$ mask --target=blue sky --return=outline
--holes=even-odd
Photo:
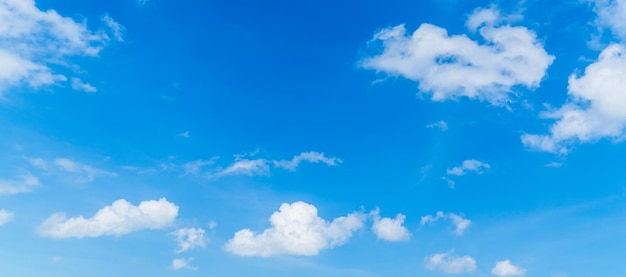
[[[624,276],[626,270],[621,258],[626,243],[626,177],[622,166],[626,161],[626,9],[625,0],[519,1],[439,0],[417,1],[213,1],[115,0],[98,3],[70,0],[0,0],[0,165],[0,268],[5,276],[329,276],[384,277],[417,276],[546,276],[551,277]]]

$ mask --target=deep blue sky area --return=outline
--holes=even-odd
[[[626,0],[521,1],[475,0],[384,1],[206,1],[116,0],[95,3],[75,0],[0,0],[0,271],[2,276],[284,276],[403,277],[470,276],[623,277],[626,269],[620,259],[625,245],[626,131]]]

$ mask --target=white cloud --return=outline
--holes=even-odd
[[[175,231],[171,234],[175,236],[178,245],[178,249],[174,253],[179,254],[185,252],[197,247],[204,248],[206,245],[207,240],[205,237],[205,230],[201,228],[182,228]]]
[[[173,223],[178,214],[179,207],[163,198],[159,200],[142,201],[137,207],[123,199],[117,200],[110,205],[100,209],[92,218],[85,218],[81,216],[68,219],[64,213],[57,213],[52,215],[42,223],[39,229],[41,234],[45,236],[59,239],[70,238],[77,238],[106,236],[118,236],[128,234],[132,232],[147,229],[161,229],[167,227]]]
[[[190,263],[193,258],[186,259],[180,258],[178,259],[174,259],[172,262],[171,268],[174,270],[177,270],[186,269],[195,271],[199,269],[197,266],[191,266]]]
[[[95,32],[88,29],[85,22],[76,22],[72,18],[60,16],[55,10],[42,11],[38,9],[33,0],[0,0],[0,39],[3,44],[0,54],[0,97],[12,87],[24,85],[34,88],[51,85],[61,81],[65,81],[69,78],[55,72],[47,65],[52,64],[63,64],[65,58],[72,56],[96,56],[100,52],[107,40],[103,32]]]
[[[405,241],[409,240],[411,235],[408,229],[403,225],[406,218],[406,216],[402,214],[397,214],[395,219],[391,218],[381,218],[380,214],[380,210],[378,208],[370,213],[373,217],[373,222],[372,229],[376,236],[380,239],[393,242]]]
[[[273,213],[270,219],[271,227],[258,234],[248,229],[244,229],[235,233],[234,237],[226,243],[225,250],[241,256],[260,256],[264,257],[280,255],[291,255],[310,256],[317,255],[322,250],[342,245],[346,243],[355,231],[363,227],[366,216],[359,212],[352,213],[346,216],[335,218],[330,223],[319,217],[315,206],[302,202],[296,202],[292,204],[285,203],[281,205],[279,211]]]
[[[506,260],[497,262],[494,268],[492,269],[491,274],[501,277],[506,277],[521,276],[525,275],[526,271],[526,270],[518,266],[511,264],[510,260]]]
[[[455,257],[449,254],[443,253],[439,253],[425,258],[425,267],[430,270],[435,270],[440,271],[446,274],[454,274],[469,273],[475,271],[476,267],[476,263],[475,259],[470,256]]]
[[[63,257],[61,256],[56,256],[52,258],[51,261],[53,263],[57,263],[63,260]]]
[[[214,164],[216,158],[213,158],[209,160],[198,160],[186,163],[183,165],[185,173],[183,174],[187,175],[191,174],[193,175],[197,175],[204,166],[210,165]]]
[[[188,131],[183,132],[176,135],[179,137],[189,138],[190,136],[190,132]]]
[[[263,159],[256,159],[252,160],[246,159],[242,159],[236,161],[228,167],[213,174],[209,177],[219,178],[218,177],[238,175],[257,176],[265,176],[270,174],[270,168],[267,160]]]
[[[626,41],[626,0],[590,0],[595,3],[594,9],[598,17],[596,23],[600,26],[609,28],[613,33],[622,40]]]
[[[364,68],[401,76],[419,83],[419,91],[432,93],[432,100],[441,101],[462,97],[475,98],[499,105],[505,104],[516,86],[522,86],[533,89],[538,87],[554,58],[546,52],[534,33],[526,28],[499,24],[503,19],[496,8],[478,10],[468,18],[467,25],[471,31],[477,30],[486,43],[480,44],[464,35],[449,36],[445,29],[429,24],[422,24],[413,34],[408,35],[404,25],[384,29],[376,34],[370,44],[382,45],[382,53],[363,60],[361,64]]]
[[[437,128],[443,130],[441,131],[445,131],[448,130],[448,126],[446,121],[442,120],[437,122],[429,124],[425,127],[430,128]]]
[[[26,158],[29,163],[33,166],[39,169],[46,170],[47,170],[48,166],[47,167],[47,162],[41,158]]]
[[[71,77],[71,86],[73,90],[82,91],[89,93],[95,93],[97,92],[97,88],[88,83],[84,83],[78,78],[73,77],[72,79]]]
[[[453,233],[459,236],[463,235],[466,229],[470,228],[471,221],[465,218],[461,215],[458,215],[454,213],[443,213],[441,210],[434,215],[427,215],[422,217],[421,220],[420,225],[423,226],[429,223],[434,223],[441,219],[448,219],[455,227]]]
[[[112,32],[113,36],[117,41],[122,42],[124,41],[123,34],[125,30],[125,27],[116,21],[111,17],[108,15],[103,15],[102,20],[107,26],[110,30]]]
[[[34,189],[40,186],[40,183],[38,179],[30,173],[25,173],[25,174],[18,177],[14,179],[0,179],[0,195],[12,195],[22,193],[30,192]]]
[[[292,160],[273,161],[274,165],[278,168],[294,171],[302,161],[306,161],[312,163],[323,163],[329,166],[336,166],[337,164],[343,162],[339,159],[334,157],[328,158],[323,153],[312,151],[308,152],[303,152],[298,155],[293,157]]]
[[[567,147],[574,143],[588,143],[604,138],[608,138],[618,141],[624,139],[626,124],[626,82],[626,47],[622,45],[612,44],[602,51],[597,60],[586,68],[583,75],[579,77],[574,74],[570,76],[568,89],[569,101],[558,110],[542,113],[543,118],[557,119],[551,127],[549,135],[524,134],[521,138],[523,144],[530,149],[561,154],[566,154],[568,151]]]
[[[95,168],[89,165],[82,164],[67,158],[56,158],[53,162],[59,169],[66,172],[71,173],[75,175],[74,180],[75,182],[80,184],[85,183],[92,182],[96,176],[106,175],[109,176],[116,176],[116,174],[114,173]]]
[[[472,160],[466,160],[462,162],[462,165],[448,169],[446,170],[447,175],[451,175],[460,176],[467,174],[469,172],[475,172],[478,174],[482,174],[486,169],[490,169],[490,165],[474,159],[470,159]]]
[[[14,215],[14,213],[3,209],[0,209],[0,226],[2,226],[4,225],[13,219]]]

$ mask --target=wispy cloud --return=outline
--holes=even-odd
[[[14,218],[14,213],[3,209],[0,209],[0,226],[3,226]]]
[[[444,213],[440,211],[433,215],[427,215],[422,217],[421,220],[420,225],[423,226],[429,223],[434,223],[442,219],[446,219],[450,221],[455,227],[453,233],[459,236],[463,235],[466,229],[470,228],[471,221],[465,218],[461,215],[458,215],[454,213]]]
[[[21,193],[25,193],[33,191],[33,190],[41,185],[37,177],[28,172],[22,175],[21,175],[14,179],[0,179],[0,195],[12,195]]]
[[[275,167],[293,171],[300,165],[300,163],[304,161],[312,163],[323,163],[329,166],[336,166],[337,164],[343,162],[339,159],[334,157],[326,157],[324,153],[311,151],[309,152],[302,152],[301,154],[294,156],[291,160],[287,160],[273,161]]]
[[[476,271],[476,261],[473,257],[469,256],[456,257],[451,254],[445,253],[439,253],[425,258],[425,267],[430,270],[434,270],[439,271],[446,274],[453,274],[470,273]]]

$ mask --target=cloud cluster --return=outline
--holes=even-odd
[[[597,15],[596,24],[602,27],[609,28],[612,32],[614,34],[622,40],[626,42],[626,0],[590,0],[595,4],[594,9]]]
[[[430,270],[434,270],[439,271],[446,274],[453,274],[470,273],[476,270],[476,261],[472,256],[467,256],[457,257],[447,253],[438,253],[425,258],[425,267]]]
[[[461,165],[453,168],[447,169],[446,174],[448,175],[461,176],[465,175],[469,172],[474,172],[478,174],[480,174],[484,173],[484,170],[490,169],[490,165],[474,159],[470,159],[472,160],[467,160],[463,161]]]
[[[99,210],[93,217],[89,218],[80,217],[67,218],[64,213],[57,213],[52,215],[40,225],[39,230],[41,235],[58,239],[109,236],[118,236],[128,234],[132,232],[147,229],[161,229],[170,226],[174,221],[178,215],[179,207],[163,198],[159,200],[142,201],[137,207],[124,199],[117,200],[110,205]]]
[[[182,228],[173,232],[172,235],[175,236],[178,245],[178,249],[174,253],[179,254],[185,252],[197,247],[204,248],[206,245],[207,240],[205,237],[206,233],[204,229],[200,228]]]
[[[394,242],[405,241],[409,240],[411,235],[409,230],[404,226],[403,226],[406,216],[402,214],[397,214],[395,218],[381,218],[380,214],[380,210],[378,208],[371,212],[373,219],[372,230],[376,236],[380,239],[387,241]]]
[[[5,195],[11,195],[30,192],[41,185],[40,184],[39,179],[28,172],[14,179],[0,179],[0,196]]]
[[[76,56],[97,56],[109,39],[104,31],[90,31],[85,23],[76,22],[71,18],[62,16],[53,10],[43,11],[36,7],[34,0],[0,0],[0,61],[0,97],[13,87],[24,85],[31,88],[38,88],[69,80],[66,76],[54,72],[48,64],[62,64],[67,57]],[[121,26],[108,16],[103,19],[109,27],[118,27],[121,31]],[[76,85],[80,90],[96,90],[94,88],[82,83],[73,81],[72,86]]]
[[[525,269],[518,266],[513,265],[510,260],[506,260],[497,262],[494,268],[492,269],[491,273],[496,276],[503,277],[510,277],[521,276],[525,275],[526,271]]]
[[[463,35],[449,35],[445,29],[429,24],[423,24],[409,36],[404,25],[384,29],[376,34],[370,44],[379,53],[360,62],[364,68],[401,76],[419,83],[419,91],[432,93],[432,100],[441,101],[463,97],[474,98],[490,102],[498,105],[506,103],[515,86],[522,86],[532,89],[538,87],[545,75],[548,67],[552,64],[554,57],[546,52],[534,33],[525,27],[516,27],[500,24],[504,19],[495,8],[477,10],[468,18],[467,27],[473,32],[477,31],[486,43],[482,44]]]
[[[453,233],[459,236],[463,235],[464,231],[469,228],[471,224],[470,220],[465,218],[461,215],[458,215],[454,213],[445,213],[440,211],[433,215],[426,215],[421,218],[420,225],[423,226],[429,223],[433,223],[438,221],[442,219],[446,219],[450,221],[455,227]]]
[[[0,209],[0,226],[2,226],[4,225],[13,219],[14,215],[14,213],[3,209]]]
[[[279,211],[273,213],[270,220],[271,227],[260,233],[256,233],[249,229],[244,229],[235,233],[234,237],[226,243],[225,249],[230,252],[242,256],[259,256],[266,257],[280,255],[292,255],[309,256],[316,255],[322,250],[339,246],[347,242],[354,232],[362,228],[367,216],[359,212],[355,212],[348,215],[336,218],[328,222],[318,216],[316,207],[310,204],[302,202],[296,202],[291,204],[285,203],[280,206]]]

